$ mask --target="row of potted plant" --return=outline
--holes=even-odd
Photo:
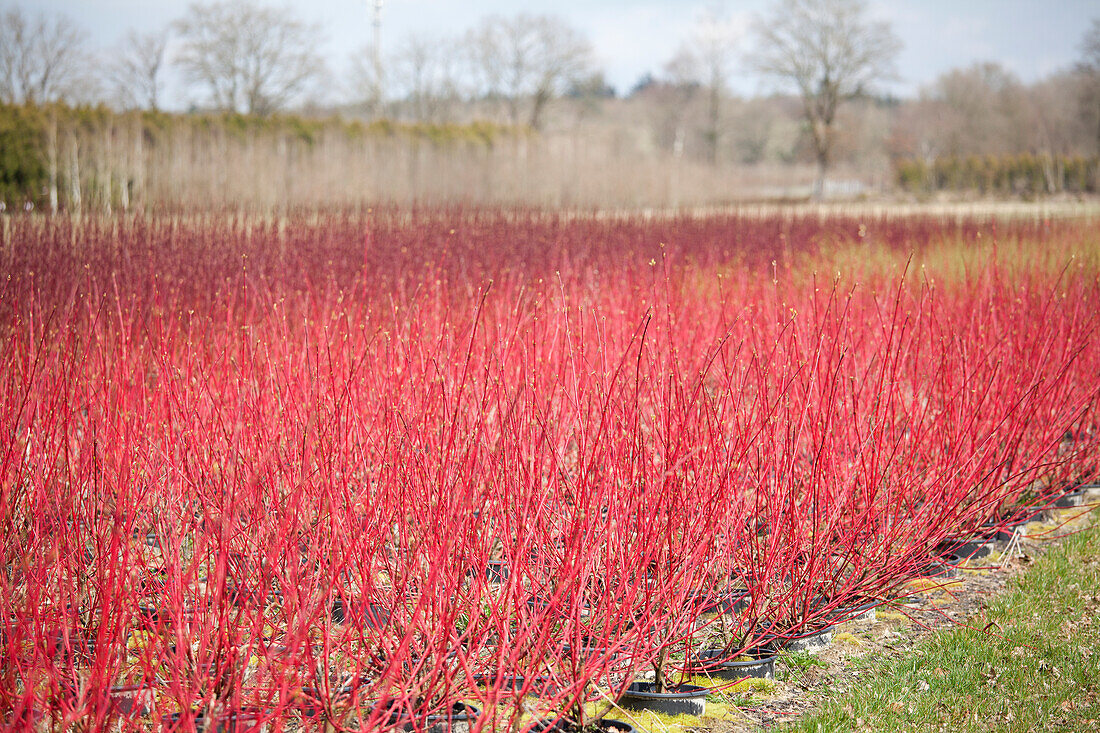
[[[340,727],[435,726],[434,715],[471,717],[475,727],[534,727],[541,715],[585,724],[594,702],[667,692],[698,668],[741,664],[764,648],[801,643],[922,574],[946,568],[944,554],[962,557],[975,534],[998,537],[1096,475],[1100,360],[1092,316],[1100,302],[1095,278],[1006,278],[992,263],[963,283],[936,285],[873,272],[858,287],[727,270],[722,261],[687,262],[688,248],[658,248],[613,278],[587,260],[548,279],[516,271],[489,282],[461,280],[449,263],[426,287],[364,275],[339,287],[321,279],[298,291],[234,271],[203,282],[217,293],[196,312],[188,286],[117,293],[95,277],[1,304],[10,348],[0,354],[0,487],[2,502],[0,706],[15,721],[44,716],[56,727],[137,719],[179,727],[254,724],[297,718]],[[527,714],[532,692],[539,694],[540,716]]]

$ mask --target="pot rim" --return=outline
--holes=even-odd
[[[704,670],[734,668],[747,668],[760,665],[766,665],[778,659],[778,652],[769,650],[755,655],[743,652],[732,656],[749,656],[753,658],[747,661],[738,661],[734,658],[724,659],[718,655],[726,654],[725,650],[720,648],[709,648],[701,651],[705,652],[709,651],[718,653],[709,658],[693,657],[685,666],[685,670]]]
[[[548,733],[552,731],[567,733],[578,730],[571,720],[564,717],[558,718],[545,718],[537,721],[531,729],[543,733]],[[615,728],[623,733],[629,733],[637,730],[634,726],[620,720],[603,717],[589,723],[589,724],[606,730],[608,724],[614,724]],[[559,727],[563,724],[571,727]]]
[[[710,688],[689,684],[682,684],[675,686],[674,690],[660,693],[638,689],[638,686],[652,686],[656,683],[646,680],[636,680],[627,687],[622,696],[643,699],[665,700],[672,699],[692,699],[706,696],[711,692]]]

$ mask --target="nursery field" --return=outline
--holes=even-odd
[[[600,717],[612,704],[699,713],[708,687],[766,674],[778,650],[811,651],[828,642],[833,625],[892,599],[916,578],[942,578],[1012,539],[1047,507],[1073,504],[1100,476],[1100,238],[1095,222],[1071,218],[980,221],[957,218],[766,214],[643,218],[457,209],[309,214],[273,219],[224,215],[94,219],[0,217],[0,726],[25,729],[220,730],[628,731],[630,725]]]

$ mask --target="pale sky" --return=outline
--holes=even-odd
[[[910,96],[942,72],[978,61],[998,61],[1028,82],[1073,63],[1082,36],[1091,18],[1100,17],[1100,0],[868,0],[871,16],[889,22],[905,46],[897,62],[901,78],[886,87],[899,96]],[[411,33],[438,37],[460,34],[485,15],[525,12],[554,14],[564,18],[587,35],[609,82],[623,93],[647,70],[657,73],[687,35],[696,17],[715,2],[704,0],[486,0],[385,0],[383,18],[383,50],[391,49]],[[130,28],[142,31],[159,29],[184,13],[189,0],[0,0],[0,9],[16,5],[31,13],[65,14],[88,31],[93,46],[108,47],[119,42]],[[370,40],[371,0],[260,0],[265,4],[290,9],[302,19],[319,25],[326,38],[325,55],[337,75],[347,67],[349,56]],[[723,5],[734,27],[747,30],[754,15],[767,12],[771,0],[727,0]],[[744,68],[738,68],[731,86],[745,96],[768,90]],[[740,45],[746,52],[750,47],[747,35]]]

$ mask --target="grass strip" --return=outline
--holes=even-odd
[[[901,731],[924,730],[978,731],[1100,730],[1100,538],[1100,522],[1060,542],[1009,583],[1005,591],[994,598],[980,616],[970,620],[969,627],[935,633],[900,658],[871,657],[852,663],[860,678],[846,693],[830,692],[820,711],[784,728],[789,731]]]

